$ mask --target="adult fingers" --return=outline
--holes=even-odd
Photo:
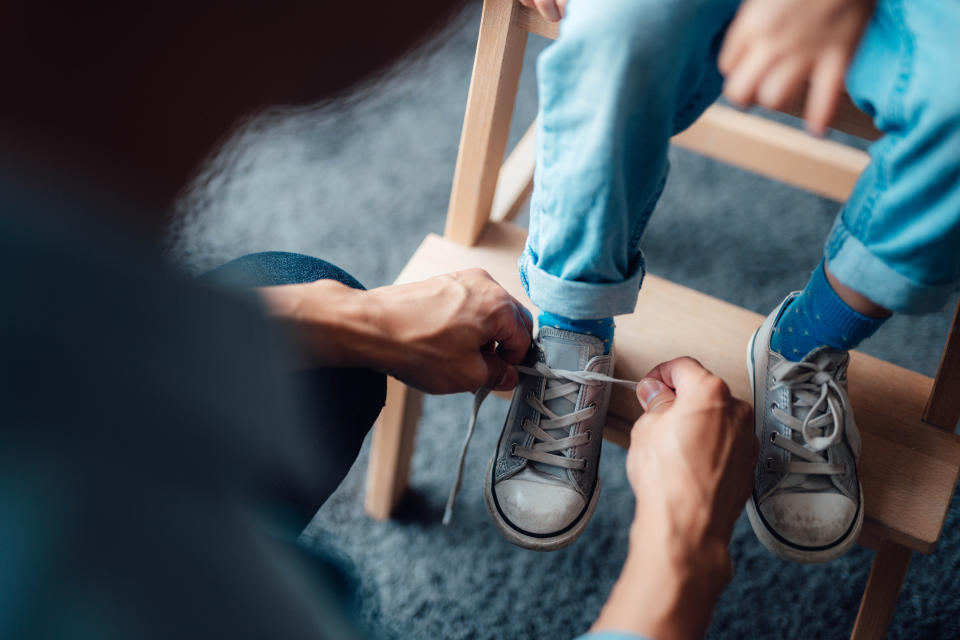
[[[833,116],[842,89],[847,55],[841,50],[828,50],[821,55],[813,70],[804,114],[809,130],[816,135],[823,135]]]
[[[529,350],[531,341],[531,330],[524,315],[513,299],[507,294],[508,302],[502,305],[495,311],[494,324],[494,334],[492,338],[496,340],[498,344],[497,352],[503,358],[512,364],[518,364],[524,360]]]
[[[637,386],[637,395],[643,409],[648,413],[665,410],[671,406],[676,398],[674,391],[660,380],[653,378],[645,378],[640,380]]]
[[[688,397],[692,398],[710,395],[719,395],[725,397],[729,395],[729,391],[725,383],[719,378],[715,376],[698,361],[688,356],[683,356],[661,364],[656,367],[644,377],[658,380],[674,390],[678,397]]]
[[[514,367],[502,358],[495,354],[491,353],[481,353],[487,369],[486,381],[483,386],[493,390],[509,390],[515,387],[518,382],[518,372]]]
[[[532,314],[521,302],[511,295],[511,298],[520,316],[528,331],[532,334],[534,326],[534,322]]]

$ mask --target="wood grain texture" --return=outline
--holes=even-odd
[[[934,382],[933,388],[924,411],[923,421],[927,423],[950,432],[954,432],[960,419],[960,303],[959,301],[952,323]]]
[[[841,202],[847,199],[860,174],[870,161],[867,153],[837,142],[813,137],[798,129],[757,116],[719,105],[712,105],[690,128],[672,138],[673,144]]]
[[[880,640],[885,637],[909,564],[912,554],[911,550],[884,540],[877,550],[851,636],[852,640]]]
[[[830,126],[833,129],[871,140],[881,137],[882,133],[875,128],[871,118],[857,108],[852,101],[847,93],[843,92]],[[516,23],[523,29],[531,33],[552,39],[557,39],[559,31],[559,23],[550,22],[541,17],[537,11],[520,5],[516,14]],[[778,111],[802,118],[806,95],[804,91]]]
[[[874,541],[884,539],[927,553],[935,549],[960,469],[960,437],[926,425],[919,419],[933,383],[930,378],[858,352],[852,353],[849,392],[863,440],[863,453],[860,476],[864,490],[869,538]],[[727,381],[734,396],[751,400],[744,350],[753,331],[760,325],[763,316],[648,274],[639,297],[637,314],[618,317],[616,377],[638,379],[660,362],[689,354]],[[509,223],[491,223],[475,247],[469,248],[429,235],[398,278],[398,282],[412,281],[463,268],[480,267],[488,271],[515,296],[533,309],[521,286],[515,263],[525,240],[525,231]],[[615,386],[611,397],[610,416],[604,437],[618,444],[627,445],[630,427],[642,411],[633,392]]]
[[[406,489],[422,402],[422,393],[405,385],[392,377],[387,378],[387,395],[385,405],[373,429],[364,506],[366,512],[371,518],[382,521],[387,520]]]
[[[516,25],[516,12],[520,5],[512,0],[485,0],[483,7],[480,30],[446,222],[445,237],[466,245],[474,243],[488,221],[501,164],[503,160],[522,66],[527,33]]]
[[[532,192],[535,166],[535,144],[536,122],[535,120],[517,143],[503,164],[499,174],[491,212],[490,220],[494,222],[510,221],[515,218]]]

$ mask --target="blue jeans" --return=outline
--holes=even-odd
[[[317,507],[338,487],[358,456],[364,439],[385,404],[386,394],[386,377],[383,373],[367,369],[317,366],[292,373],[293,383],[305,401],[307,417],[323,438],[327,454],[323,464],[323,486],[317,495],[311,496],[304,513],[305,519],[296,523],[302,530]],[[324,279],[334,279],[355,289],[365,289],[353,276],[335,265],[320,259],[295,253],[271,251],[251,254],[235,259],[203,275],[200,279],[243,289],[259,287],[306,283]]]
[[[725,32],[739,5],[739,0],[572,0],[557,39],[538,58],[539,108],[536,170],[528,241],[520,260],[521,279],[532,301],[545,311],[577,319],[598,318],[633,312],[645,269],[639,243],[668,174],[667,151],[670,137],[690,125],[719,96],[723,82],[715,63]],[[837,219],[824,247],[830,270],[842,283],[894,311],[921,313],[941,309],[960,281],[960,79],[957,69],[957,39],[960,35],[960,3],[935,0],[880,0],[847,74],[847,89],[856,104],[872,117],[885,136],[870,147],[871,162]]]

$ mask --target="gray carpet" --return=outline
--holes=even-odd
[[[247,123],[226,145],[182,199],[171,228],[169,249],[173,258],[194,274],[244,253],[261,250],[297,251],[323,257],[347,269],[369,287],[390,283],[426,233],[442,231],[480,14],[475,5],[441,38],[343,103],[263,114]],[[469,395],[427,398],[412,470],[412,490],[392,523],[372,524],[361,512],[366,452],[305,533],[307,540],[336,547],[356,568],[366,607],[363,614],[383,638],[568,638],[586,630],[601,606],[624,558],[633,500],[623,472],[625,451],[605,443],[601,476],[604,488],[597,511],[584,537],[571,548],[546,555],[525,551],[505,543],[489,524],[481,498],[481,475],[506,411],[506,402],[493,398],[485,405],[466,469],[465,486],[451,527],[441,527],[440,519],[471,402]],[[643,244],[651,272],[764,314],[790,290],[802,286],[819,257],[821,245],[838,205],[680,150],[671,151],[672,176]],[[819,566],[802,566],[778,561],[761,547],[742,517],[731,544],[736,573],[716,611],[710,637],[842,638],[849,634],[873,553],[859,547],[839,561]],[[891,638],[956,637],[960,631],[960,597],[953,578],[960,569],[960,530],[956,500],[937,553],[914,559],[892,624]],[[918,318],[896,317],[863,350],[932,376],[951,315],[946,312]],[[517,106],[515,139],[536,112],[533,61],[546,42],[532,38]]]

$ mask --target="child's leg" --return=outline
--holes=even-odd
[[[536,173],[528,243],[520,263],[521,276],[530,297],[542,312],[537,340],[541,368],[520,377],[485,483],[484,498],[498,531],[515,544],[539,550],[556,549],[571,543],[583,531],[597,503],[600,489],[597,474],[611,383],[596,378],[613,374],[612,315],[632,312],[644,270],[637,245],[667,173],[666,151],[670,134],[688,125],[720,93],[721,79],[715,65],[720,33],[735,11],[738,0],[572,0],[560,27],[560,36],[537,61],[540,102]],[[595,375],[589,384],[559,372],[572,371]]]
[[[960,279],[960,138],[960,85],[950,52],[955,50],[955,39],[960,30],[960,6],[948,2],[919,5],[881,0],[847,76],[848,91],[861,108],[872,114],[886,136],[871,147],[872,161],[836,222],[826,244],[827,270],[835,282],[831,288],[822,269],[816,271],[802,294],[781,317],[770,346],[789,359],[800,360],[813,348],[824,344],[839,349],[851,349],[878,329],[885,313],[860,313],[850,294],[856,292],[880,308],[917,314],[941,308]]]
[[[872,160],[835,223],[826,244],[827,269],[837,281],[889,311],[920,313],[941,309],[960,279],[960,75],[956,72],[957,38],[960,33],[960,6],[956,3],[903,3],[893,0],[881,0],[846,78],[849,93],[861,108],[870,113],[886,135],[869,149]],[[848,350],[873,332],[882,320],[855,313],[849,297],[845,309],[829,298],[844,298],[842,289],[834,294],[815,273],[804,292],[811,308],[827,306],[837,312],[830,322],[817,322],[825,319],[806,316],[786,338],[783,326],[771,345],[789,359],[801,359],[810,348],[824,344]],[[818,344],[796,340],[804,330],[818,333]],[[783,318],[792,320],[797,314],[786,313]]]
[[[880,0],[847,76],[848,91],[859,106],[873,115],[886,136],[871,147],[872,160],[842,211],[826,243],[826,269],[822,262],[801,294],[787,299],[765,322],[752,341],[750,364],[753,377],[755,417],[762,450],[747,514],[758,537],[768,548],[789,559],[826,562],[849,549],[863,525],[863,502],[857,471],[861,442],[846,391],[847,351],[876,330],[890,311],[925,312],[942,307],[960,278],[960,81],[956,71],[956,39],[960,32],[960,4]]]
[[[536,174],[528,242],[520,263],[521,276],[531,298],[544,312],[552,325],[608,337],[603,331],[613,332],[610,316],[632,312],[645,268],[638,243],[666,179],[668,141],[673,134],[689,125],[719,94],[723,81],[714,63],[724,30],[740,0],[575,0],[569,4],[557,41],[545,50],[538,61],[539,107]],[[594,321],[580,326],[575,321],[588,319]]]

